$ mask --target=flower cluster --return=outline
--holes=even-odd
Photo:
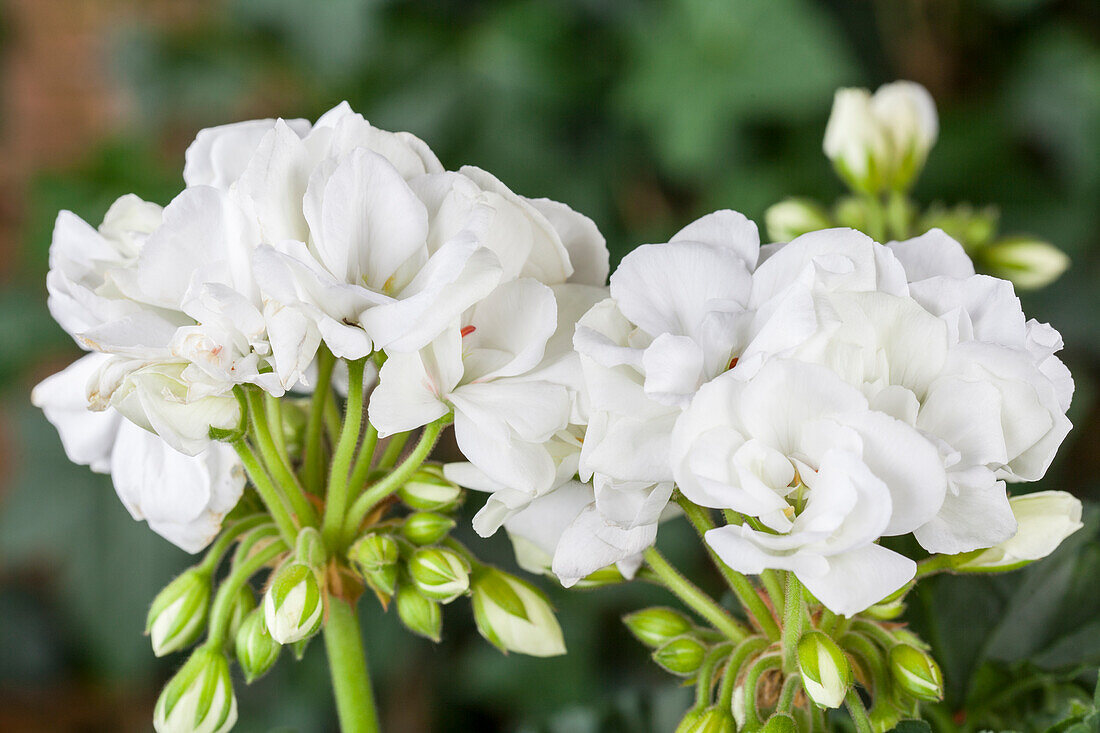
[[[884,246],[853,230],[826,230],[804,235],[787,244],[760,248],[754,225],[739,214],[722,210],[698,220],[664,244],[642,246],[626,257],[611,278],[610,296],[579,319],[575,338],[587,392],[588,421],[577,457],[581,479],[592,483],[586,493],[568,482],[504,523],[510,530],[546,547],[550,525],[561,524],[553,541],[553,571],[568,584],[611,562],[628,562],[652,543],[674,488],[694,504],[728,511],[733,521],[708,533],[705,539],[728,566],[738,571],[789,570],[828,608],[850,616],[905,586],[915,575],[915,562],[876,543],[880,538],[912,533],[929,553],[957,554],[995,546],[1014,538],[1017,527],[1005,484],[1041,478],[1071,425],[1065,416],[1074,387],[1068,371],[1056,355],[1062,340],[1049,325],[1026,320],[1010,283],[977,273],[960,246],[940,231]],[[524,531],[537,509],[544,536]]]
[[[194,553],[209,543],[244,488],[244,474],[233,450],[210,437],[232,435],[244,417],[233,388],[252,385],[273,396],[312,390],[319,347],[349,361],[383,353],[391,359],[372,400],[374,422],[383,436],[421,426],[455,409],[458,437],[471,460],[501,479],[494,456],[504,446],[537,445],[568,424],[573,389],[556,368],[569,352],[573,313],[602,297],[608,258],[605,242],[590,220],[556,201],[523,199],[482,169],[447,172],[427,145],[409,133],[378,130],[343,103],[311,125],[303,120],[257,120],[202,130],[187,151],[183,192],[164,208],[129,195],[116,201],[97,230],[67,211],[59,214],[50,251],[49,306],[56,319],[83,349],[95,352],[36,387],[34,400],[57,426],[71,460],[111,474],[126,508],[176,544]],[[548,458],[539,454],[515,467],[539,481]],[[553,408],[549,420],[527,420],[524,405],[534,402]],[[554,340],[560,316],[567,334]]]

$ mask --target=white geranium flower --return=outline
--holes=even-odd
[[[188,552],[198,553],[219,533],[222,519],[237,503],[246,483],[243,468],[233,450],[224,444],[212,443],[198,455],[188,456],[173,449],[160,438],[125,419],[112,407],[100,412],[88,411],[86,385],[111,357],[91,353],[37,385],[32,394],[32,402],[41,408],[57,429],[69,459],[100,473],[110,473],[120,499],[134,518],[147,521],[151,529]]]
[[[672,464],[677,484],[686,497],[699,505],[733,510],[756,519],[759,525],[727,526],[707,533],[707,541],[733,569],[756,574],[766,568],[789,569],[831,610],[852,615],[888,595],[914,577],[914,563],[873,543],[881,536],[909,533],[936,515],[946,490],[946,477],[938,452],[918,431],[903,422],[871,409],[865,396],[824,367],[777,358],[747,382],[731,371],[704,386],[677,422],[672,441]]]

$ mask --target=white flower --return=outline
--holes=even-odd
[[[1018,525],[1017,532],[1013,537],[961,564],[959,570],[973,572],[1008,570],[1020,567],[1049,555],[1068,537],[1084,526],[1081,521],[1082,507],[1080,500],[1063,491],[1043,491],[1011,498],[1011,506]]]
[[[57,428],[69,459],[100,473],[110,473],[117,493],[134,519],[147,521],[151,529],[188,552],[198,553],[220,532],[222,518],[236,505],[246,483],[243,468],[232,448],[220,443],[212,443],[199,455],[187,456],[171,448],[159,437],[125,419],[113,408],[100,412],[89,412],[85,395],[87,383],[110,357],[91,353],[36,386],[31,399]]]
[[[776,359],[752,379],[743,382],[732,371],[702,387],[675,427],[672,444],[672,461],[678,487],[687,498],[700,505],[733,510],[758,519],[766,531],[749,525],[727,526],[708,532],[706,539],[727,564],[741,572],[758,573],[767,568],[790,569],[818,599],[835,612],[851,615],[877,602],[909,581],[915,572],[915,563],[873,543],[881,536],[909,533],[929,520],[939,509],[947,484],[938,452],[914,428],[869,407],[864,395],[821,366]]]
[[[897,190],[907,189],[921,169],[938,134],[938,119],[934,102],[925,88],[914,82],[901,81],[881,86],[873,96],[865,89],[849,88],[837,90],[822,147],[841,176],[856,190],[874,194],[887,187]]]

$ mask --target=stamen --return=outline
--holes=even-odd
[[[472,333],[476,330],[476,327],[472,325],[468,325],[463,327],[460,332],[460,336],[464,338]]]
[[[739,357],[733,357],[730,361],[728,365],[727,370],[731,370],[732,369],[737,365]]]

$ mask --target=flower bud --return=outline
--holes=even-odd
[[[257,607],[255,596],[251,586],[245,585],[238,590],[233,601],[230,613],[230,619],[228,629],[228,639],[234,639],[244,621]]]
[[[965,559],[955,566],[956,570],[963,572],[994,572],[1014,570],[1050,554],[1067,538],[1083,526],[1081,522],[1082,506],[1079,500],[1066,492],[1056,491],[1044,491],[1010,498],[1010,504],[1018,525],[1017,532],[1013,537],[998,545],[980,552],[976,556],[964,555]]]
[[[657,664],[670,673],[680,676],[690,676],[699,668],[707,651],[706,647],[695,637],[688,635],[684,635],[666,642],[653,652],[652,657]]]
[[[408,564],[408,571],[416,586],[425,597],[445,604],[454,600],[468,590],[470,585],[469,566],[463,558],[453,551],[440,548],[421,548],[414,553]]]
[[[426,597],[413,584],[401,584],[397,589],[396,600],[397,611],[402,623],[411,631],[437,642],[441,639],[442,619],[440,604]]]
[[[323,616],[323,598],[316,574],[312,568],[299,562],[290,562],[277,570],[265,596],[264,603],[265,622],[271,636],[280,644],[289,644],[311,636],[320,628]]]
[[[765,223],[770,242],[788,242],[803,234],[831,227],[833,224],[826,210],[819,204],[811,199],[801,198],[788,198],[769,207],[765,213]]]
[[[256,609],[245,617],[235,636],[235,651],[237,660],[245,677],[246,682],[250,684],[270,670],[277,660],[282,646],[272,638],[266,627],[262,609]]]
[[[410,541],[418,545],[428,545],[433,544],[444,538],[454,527],[456,523],[451,517],[432,512],[416,512],[409,515],[402,526],[402,534]]]
[[[672,609],[664,607],[653,607],[628,614],[623,618],[623,622],[635,637],[644,644],[654,648],[659,647],[673,638],[689,632],[693,628],[693,624],[688,617],[681,613]]]
[[[1047,242],[1026,237],[1014,237],[1000,240],[984,249],[981,254],[984,263],[992,274],[1011,281],[1016,287],[1023,289],[1038,289],[1048,285],[1060,277],[1070,265],[1069,257],[1056,247]]]
[[[397,562],[399,558],[399,548],[395,539],[387,534],[370,533],[359,539],[349,551],[348,558],[358,570],[366,583],[377,592],[385,596],[390,596],[394,593],[397,577]]]
[[[845,654],[829,636],[817,631],[811,631],[803,635],[797,647],[798,658],[805,691],[808,697],[821,707],[836,708],[842,704],[849,688],[853,683],[853,676],[850,664]]]
[[[950,208],[934,205],[922,216],[918,226],[919,231],[926,232],[934,228],[941,229],[952,238],[961,243],[966,251],[971,254],[988,244],[996,232],[999,222],[999,212],[996,207],[984,207],[975,211],[973,206],[963,203]]]
[[[233,693],[228,661],[220,651],[205,646],[197,649],[183,666],[164,688],[157,702],[154,712],[154,728],[159,733],[223,733],[231,729],[237,720],[237,702]]]
[[[429,465],[422,467],[412,474],[408,482],[397,491],[398,495],[402,502],[414,510],[429,511],[442,511],[454,507],[462,495],[462,489],[456,484],[444,478],[442,467]]]
[[[736,729],[731,713],[717,706],[713,706],[701,712],[689,712],[676,729],[676,733],[733,733]]]
[[[909,81],[898,81],[878,87],[871,100],[871,109],[876,119],[885,132],[891,147],[891,160],[884,172],[885,184],[893,190],[903,191],[908,189],[924,166],[927,156],[938,136],[938,116],[934,101],[926,88],[917,83]]]
[[[512,651],[533,656],[542,657],[561,655],[566,652],[561,629],[545,596],[533,586],[515,577],[492,568],[477,572],[472,587],[472,605],[477,628],[483,637],[504,652]]]
[[[823,148],[838,174],[853,190],[870,194],[878,193],[884,186],[883,169],[890,165],[890,144],[885,132],[872,110],[870,93],[865,89],[847,88],[837,90],[824,136]]]
[[[147,616],[146,631],[150,636],[154,653],[158,657],[183,649],[197,641],[206,624],[211,594],[211,578],[209,573],[194,566],[178,576],[156,596]]]
[[[791,716],[784,713],[776,713],[769,718],[761,730],[762,733],[799,733],[799,729],[795,721]]]
[[[940,701],[943,696],[943,683],[941,671],[930,655],[915,647],[904,644],[899,644],[890,649],[889,660],[891,675],[900,689],[911,696],[924,701]]]

